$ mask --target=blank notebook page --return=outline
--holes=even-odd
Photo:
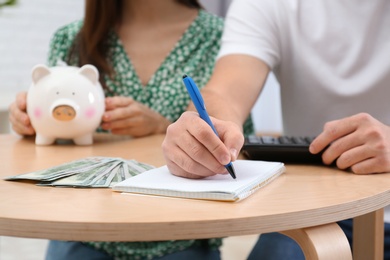
[[[229,174],[220,174],[202,179],[189,179],[175,176],[171,174],[166,166],[150,170],[128,179],[115,185],[112,190],[127,192],[188,198],[236,201],[245,198],[284,172],[284,164],[279,162],[252,161],[248,160],[238,160],[233,163],[237,178],[233,179]]]

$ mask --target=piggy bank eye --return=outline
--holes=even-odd
[[[57,91],[56,94],[59,95],[59,91]]]
[[[75,95],[75,92],[72,92],[72,95]]]

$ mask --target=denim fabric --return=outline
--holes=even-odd
[[[303,260],[305,259],[302,251],[297,243],[292,239],[288,237],[278,233],[270,233],[266,234],[262,234],[249,255],[248,260],[253,260],[257,259],[266,260]],[[390,260],[390,224],[385,222],[384,256],[384,260]],[[337,222],[346,235],[351,246],[352,244],[352,219]]]
[[[80,242],[54,241],[54,240],[49,242],[49,244],[46,255],[46,260],[109,260],[113,260],[113,257],[109,256],[105,252],[97,250],[91,247]],[[205,247],[192,247],[185,250],[178,252],[173,253],[159,258],[155,258],[152,260],[179,260],[183,259],[190,260],[196,260],[200,259],[211,260],[220,260],[220,254],[219,250],[211,250]]]

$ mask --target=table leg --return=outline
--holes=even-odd
[[[300,246],[304,254],[306,259],[321,260],[352,260],[352,255],[348,241],[344,233],[339,226],[335,223],[301,229],[291,230],[280,232],[283,234],[288,236],[296,241]]]
[[[384,211],[385,210],[382,209],[354,218],[353,223],[353,254],[355,260],[363,260],[367,259],[378,260],[383,260],[384,246]]]

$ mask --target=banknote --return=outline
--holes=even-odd
[[[40,180],[44,181],[48,180],[57,179],[59,175],[63,177],[63,176],[77,173],[79,171],[84,170],[104,164],[114,159],[109,157],[89,157],[69,162],[42,170],[20,174],[15,176],[7,177],[6,180],[26,179],[29,180]]]
[[[32,172],[25,173],[5,178],[5,180],[13,181],[20,180],[32,180],[39,181],[36,185],[43,186],[72,187],[88,188],[89,187],[104,188],[111,187],[115,184],[143,172],[154,168],[154,166],[131,159],[126,159],[114,157],[99,157],[89,157],[76,160],[52,167]]]

